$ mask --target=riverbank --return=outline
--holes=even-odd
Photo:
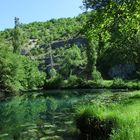
[[[79,105],[76,110],[76,123],[77,127],[80,131],[83,139],[81,140],[86,140],[87,138],[90,140],[94,139],[99,140],[101,139],[104,140],[108,139],[113,140],[138,140],[140,136],[140,131],[139,127],[140,121],[140,91],[133,91],[135,92],[130,92],[126,94],[125,93],[118,95],[120,94],[115,94],[113,95],[109,93],[100,95],[99,94],[98,98],[94,99],[87,104],[83,105]]]
[[[11,97],[15,95],[21,95],[33,92],[41,91],[58,90],[85,90],[83,89],[89,90],[93,90],[94,92],[98,91],[97,92],[103,91],[101,92],[108,90],[114,92],[125,92],[137,90],[140,90],[140,81],[138,80],[124,80],[120,79],[108,80],[100,80],[95,82],[95,81],[90,80],[86,81],[87,80],[81,80],[83,79],[79,78],[75,80],[70,80],[55,79],[47,80],[45,84],[42,88],[35,88],[28,90],[24,90],[17,92],[7,92],[9,93],[0,92],[0,100],[3,100]]]
[[[90,80],[87,81],[80,78],[76,78],[78,79],[70,80],[54,79],[48,80],[45,85],[44,88],[44,89],[48,90],[46,89],[115,89],[132,90],[140,90],[140,81],[138,80],[125,80],[121,79],[107,80],[100,80],[96,81]]]

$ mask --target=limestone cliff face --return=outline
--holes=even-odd
[[[29,56],[33,59],[38,60],[42,63],[39,64],[41,65],[40,67],[42,66],[47,70],[51,69],[52,63],[53,60],[53,65],[57,70],[61,67],[59,61],[58,63],[58,58],[61,62],[62,61],[63,57],[59,55],[61,54],[57,54],[56,50],[60,48],[62,48],[66,49],[74,45],[76,45],[80,48],[81,47],[86,47],[88,43],[87,39],[83,36],[79,36],[81,37],[72,38],[65,40],[57,40],[53,41],[49,44],[38,45],[37,42],[37,40],[30,40],[29,44],[28,42],[28,47],[24,48],[22,51],[22,55],[27,55],[31,53],[29,52],[33,50],[31,49],[39,49],[39,50],[43,49],[43,53],[41,53],[37,55]],[[51,53],[50,50],[50,46],[51,48]]]
[[[84,37],[76,37],[78,38],[74,38],[66,40],[61,40],[57,41],[59,40],[55,41],[54,41],[51,43],[52,49],[61,48],[59,47],[69,46],[70,44],[70,46],[75,44],[75,45],[79,46],[83,45],[81,46],[86,46],[88,43],[87,39]]]
[[[84,37],[79,37],[77,38],[73,38],[68,40],[64,40],[54,41],[51,43],[52,51],[53,53],[55,50],[55,49],[67,46],[69,47],[73,45],[77,45],[79,47],[84,46],[85,48],[88,43],[87,39]],[[47,68],[48,69],[50,69],[51,65],[49,64],[51,63],[51,59],[50,55],[45,55],[44,57]],[[53,55],[54,66],[55,66],[57,70],[59,68],[59,64],[57,62],[56,63],[57,59],[61,59],[61,56]]]
[[[59,48],[66,46],[69,46],[76,45],[80,47],[81,46],[86,46],[88,43],[87,39],[84,37],[76,37],[78,38],[73,38],[66,40],[59,40],[53,41],[50,43],[53,50]],[[28,47],[26,47],[21,50],[21,54],[24,55],[28,54],[29,53],[31,49],[36,48],[46,48],[50,45],[46,44],[40,45],[37,45],[37,39],[31,39],[33,40],[29,40],[28,44],[25,45]]]

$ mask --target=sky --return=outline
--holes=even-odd
[[[72,17],[76,16],[83,12],[79,7],[82,6],[82,0],[1,0],[0,3],[0,30],[3,30],[7,28],[13,28],[14,26],[14,17],[18,17],[19,18],[21,23],[25,24],[36,21],[46,21],[53,18]]]

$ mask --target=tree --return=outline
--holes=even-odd
[[[81,65],[83,65],[84,61],[83,57],[82,59],[82,54],[80,48],[79,50],[78,46],[75,45],[71,47],[67,49],[66,49],[63,55],[63,59],[62,66],[63,64],[62,69],[64,74],[65,73],[66,76],[68,76],[72,75],[75,69]]]
[[[13,53],[19,53],[20,51],[20,49],[22,45],[21,35],[21,31],[19,22],[19,18],[16,18],[15,16],[15,27],[13,33],[13,41],[12,39],[13,47]]]
[[[105,40],[106,39],[111,39],[114,43],[114,39],[117,39],[121,37],[121,35],[124,35],[124,33],[128,35],[131,37],[138,33],[139,29],[140,31],[139,23],[140,13],[139,15],[140,7],[140,1],[138,0],[108,0],[84,0],[83,3],[87,6],[85,7],[90,8],[94,11],[93,12],[92,16],[88,22],[88,28],[92,29],[90,31],[92,35],[96,32]],[[108,34],[108,35],[106,38],[105,36]],[[94,8],[97,7],[99,8]]]
[[[21,63],[19,62],[20,58],[20,57],[16,55],[18,54],[13,54],[6,45],[2,45],[1,47],[0,45],[0,88],[2,92],[6,92],[9,93],[14,91],[18,91],[16,90],[21,89],[21,85],[20,82],[23,78],[23,71]]]
[[[20,91],[18,90],[23,90],[32,89],[36,87],[40,87],[44,84],[45,78],[45,74],[42,72],[38,70],[38,66],[37,62],[34,61],[29,59],[28,57],[22,56],[16,53],[11,52],[10,47],[9,47],[5,44],[0,44],[0,88],[1,92],[8,93],[14,93]]]
[[[96,71],[97,56],[97,47],[96,43],[90,40],[89,39],[89,43],[86,49],[87,57],[87,66],[86,71],[87,75],[87,79],[92,79],[92,72],[95,71]]]
[[[39,87],[42,87],[44,83],[46,76],[46,74],[38,69],[38,62],[32,60],[27,57],[23,56],[22,56],[20,61],[22,62],[22,68],[24,72],[24,78],[23,78],[21,82],[20,80],[21,85],[25,88],[23,89],[31,89]]]
[[[120,45],[127,55],[127,49],[124,50],[124,46],[128,46],[130,51],[133,47],[134,40],[136,40],[140,30],[140,11],[140,1],[138,0],[131,1],[125,0],[84,0],[83,3],[86,9],[90,8],[91,10],[92,8],[92,13],[84,29],[85,29],[86,35],[90,43],[91,42],[96,43],[97,45],[96,49],[91,47],[90,47],[86,50],[93,50],[97,51],[96,53],[92,53],[90,58],[95,58],[96,54],[100,54],[98,51],[104,49],[106,44],[109,44],[110,47],[118,46],[119,47]],[[90,63],[86,66],[92,65],[95,65],[96,63],[87,62]],[[91,46],[95,47],[95,44]],[[91,60],[95,62],[95,59]],[[89,66],[92,67],[93,69],[93,66]],[[90,60],[91,61],[89,58],[88,61]]]

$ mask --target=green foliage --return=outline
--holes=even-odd
[[[90,88],[90,87],[88,83],[85,79],[82,79],[82,78],[75,75],[70,75],[70,77],[68,79],[66,84],[64,85],[66,85],[65,88],[71,88],[69,89],[75,88],[79,89]]]
[[[24,75],[25,81],[23,79],[23,82],[24,86],[28,89],[32,89],[38,87],[42,87],[44,83],[46,75],[45,73],[38,70],[38,63],[34,61],[29,59],[30,58],[24,57],[22,57],[22,59],[23,65],[22,63],[24,70],[25,77]],[[21,82],[22,84],[22,81]]]
[[[84,59],[82,58],[82,54],[80,48],[76,45],[73,46],[65,50],[64,53],[63,58],[64,56],[62,64],[63,65],[62,69],[64,74],[67,76],[72,75],[70,74],[74,74],[74,71],[79,67],[84,64]]]
[[[34,22],[27,25],[22,25],[22,29],[27,33],[28,38],[33,39],[38,39],[38,43],[41,44],[48,43],[53,40],[57,40],[62,39],[64,40],[76,35],[81,29],[83,25],[86,21],[87,19],[87,15],[85,14],[81,15],[77,16],[79,17],[71,18],[61,18],[57,20],[58,19],[52,19],[46,22]],[[85,20],[82,19],[84,18]]]
[[[113,98],[113,99],[109,104],[109,100],[113,97],[108,94],[109,95],[102,95],[102,98],[105,97],[105,99],[101,101],[99,98],[99,102],[96,98],[95,102],[89,103],[88,105],[86,104],[82,106],[79,106],[76,110],[77,113],[76,118],[77,126],[80,130],[83,135],[86,133],[87,134],[93,138],[100,139],[100,138],[105,140],[107,135],[108,139],[115,140],[126,140],[124,139],[133,140],[138,140],[140,135],[139,122],[140,113],[139,110],[139,92],[136,91],[131,93],[125,94],[122,93],[120,96]],[[114,100],[119,100],[114,103],[113,104]],[[120,98],[122,98],[122,99],[119,103]],[[125,98],[122,97],[124,96]]]
[[[92,75],[92,79],[96,82],[100,81],[101,83],[102,78],[101,73],[99,71],[95,70],[93,70]]]
[[[68,79],[68,84],[71,86],[75,86],[77,83],[76,82],[78,78],[76,75],[70,75],[70,77]]]
[[[90,44],[88,45],[86,49],[87,57],[87,75],[88,79],[94,78],[92,76],[92,72],[95,72],[96,70],[97,56],[97,46],[94,40],[94,43],[93,41],[89,39]],[[88,37],[88,32],[87,35]]]
[[[76,123],[77,127],[86,139],[86,135],[88,135],[90,139],[94,139],[98,140],[103,139],[108,139],[110,134],[111,134],[112,129],[115,123],[115,122],[116,121],[111,118],[106,118],[104,119],[94,116],[93,112],[90,107],[90,109],[86,110],[78,116],[76,116]]]
[[[88,80],[87,85],[88,88],[99,89],[108,88],[108,86],[104,84],[103,80],[101,78],[100,80],[98,79],[97,81],[93,80]]]
[[[13,42],[12,40],[13,46],[13,52],[15,53],[19,52],[18,53],[20,52],[21,44],[21,31],[19,27],[15,27],[14,31],[13,32]]]
[[[55,76],[48,80],[46,80],[45,87],[45,89],[58,89],[63,87],[63,79],[62,75],[61,75],[57,73],[56,76]]]
[[[112,87],[112,88],[123,89],[127,88],[127,86],[125,82],[120,78],[116,78],[113,80]]]
[[[49,75],[51,78],[56,77],[57,73],[57,72],[53,67],[51,70],[50,68]]]
[[[43,85],[45,74],[41,72],[40,73],[37,67],[37,63],[34,62],[28,58],[17,54],[13,54],[7,47],[2,45],[1,47],[0,45],[0,76],[1,74],[0,81],[0,87],[3,92],[13,92],[21,90],[29,89]]]
[[[138,44],[140,27],[139,20],[140,15],[139,12],[140,8],[140,4],[139,0],[133,1],[122,0],[118,1],[110,0],[112,1],[107,1],[99,0],[101,1],[93,0],[85,0],[83,1],[85,8],[89,9],[88,8],[92,9],[92,13],[85,27],[86,36],[88,37],[89,41],[93,41],[94,43],[98,42],[97,49],[96,51],[98,55],[103,55],[99,62],[101,66],[102,67],[106,69],[113,65],[114,62],[116,64],[122,62],[129,63],[133,63],[137,64],[137,61],[139,57]],[[113,50],[114,51],[110,53],[109,49]],[[108,50],[104,55],[104,51],[105,51]],[[91,61],[88,63],[92,65]],[[102,59],[107,61],[103,62]],[[105,46],[109,46],[109,48],[105,48],[107,47]],[[108,60],[112,62],[108,63]],[[92,56],[96,56],[95,54]]]
[[[10,52],[7,51],[7,50],[0,48],[1,49],[0,54],[0,70],[1,68],[0,75],[1,75],[0,82],[0,86],[2,91],[5,90],[3,91],[9,92],[14,90],[15,91],[16,91],[21,88],[20,82],[19,81],[23,78],[22,75],[23,72],[21,67],[23,66],[16,60],[19,60],[19,56],[15,55],[14,55]]]
[[[78,77],[75,75],[70,75],[70,77],[68,79],[68,83],[66,85],[67,88],[86,88],[87,86],[87,82],[83,79],[79,77]]]
[[[136,75],[133,75],[133,78],[139,79],[140,63],[140,25],[139,20],[140,2],[136,0],[132,2],[125,0],[116,1],[112,0],[108,1],[100,0],[101,1],[93,0],[83,0],[83,3],[86,9],[90,8],[92,10],[90,12],[86,12],[74,18],[70,18],[52,19],[46,22],[35,22],[25,25],[26,24],[18,25],[17,23],[14,29],[7,29],[4,31],[0,32],[0,37],[4,38],[5,42],[10,46],[8,50],[12,50],[12,46],[14,48],[14,52],[20,52],[22,46],[28,52],[26,55],[34,59],[39,60],[39,64],[39,68],[45,71],[50,67],[50,57],[51,59],[51,66],[53,69],[49,72],[47,72],[51,78],[48,83],[50,84],[50,87],[70,87],[79,88],[83,87],[90,88],[106,88],[118,88],[139,89],[139,83],[124,83],[120,81],[116,80],[113,82],[112,86],[108,85],[102,81],[102,75],[105,79],[109,78],[109,70],[114,66],[120,64],[132,64],[136,66]],[[18,75],[19,82],[12,85],[19,85],[14,87],[21,90],[24,86],[25,89],[42,85],[45,76],[36,69],[38,65],[33,62],[28,58],[16,56],[11,53],[10,56],[7,57],[9,62],[4,62],[11,68],[10,63],[14,64],[12,66],[16,71],[16,66],[20,68],[16,73],[20,73]],[[67,43],[72,42],[76,39],[82,37],[88,40],[87,46],[73,45],[67,45]],[[59,83],[59,77],[56,71],[58,71],[64,78],[60,78],[63,84]],[[18,57],[19,61],[21,60],[23,62],[18,62],[14,63],[9,61],[14,61]],[[22,73],[26,73],[24,77]],[[80,41],[75,43],[77,44],[81,42]],[[55,84],[53,86],[53,79]],[[85,81],[87,80],[94,80],[92,81]],[[66,82],[68,78],[68,83]],[[13,81],[18,81],[18,80],[13,80]],[[9,83],[5,85],[10,85]],[[50,47],[51,49],[51,54],[50,51]],[[99,70],[101,73],[100,75]]]
[[[12,39],[13,53],[20,53],[21,49],[25,42],[24,43],[25,39],[25,35],[24,37],[23,32],[20,27],[19,18],[16,18],[15,16],[15,27],[12,32]]]

